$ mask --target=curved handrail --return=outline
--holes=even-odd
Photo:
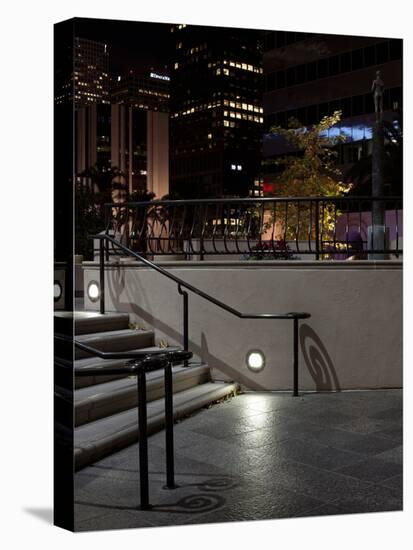
[[[99,234],[91,237],[95,239],[107,240],[122,250],[128,255],[134,257],[143,263],[161,274],[177,283],[179,287],[183,287],[213,304],[239,318],[244,319],[303,319],[311,317],[311,314],[304,312],[290,312],[282,314],[266,313],[257,314],[249,313],[243,313],[217,299],[171,273],[165,269],[130,249],[109,235],[105,234]]]

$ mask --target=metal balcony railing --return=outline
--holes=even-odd
[[[105,232],[130,249],[142,255],[177,255],[190,259],[203,259],[208,256],[236,255],[242,259],[295,259],[299,257],[318,260],[327,259],[367,259],[369,254],[391,254],[398,257],[403,252],[401,243],[402,227],[402,197],[315,197],[241,198],[113,203],[105,205]],[[386,232],[382,240],[371,237],[381,232]],[[382,211],[381,221],[378,222],[376,211]]]

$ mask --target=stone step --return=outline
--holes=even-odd
[[[127,351],[144,348],[154,347],[154,331],[148,330],[122,329],[124,330],[111,331],[80,335],[75,336],[77,340],[102,351]],[[62,359],[71,359],[73,352],[72,342],[55,339],[54,345],[55,357]],[[75,347],[75,360],[88,357],[92,357],[92,355]]]
[[[138,441],[138,418],[137,409],[133,408],[123,412],[77,427],[74,434],[75,452],[75,469],[78,470],[96,461]],[[238,390],[238,385],[234,383],[208,382],[180,392],[174,395],[174,415],[175,419],[181,418],[215,401],[232,394]],[[148,404],[148,435],[161,430],[164,426],[164,399],[159,399]],[[65,430],[63,428],[56,430],[60,437],[64,437]]]
[[[132,350],[150,347],[154,346],[154,332],[151,330],[145,330],[123,329],[124,330],[108,331],[75,336],[78,341],[102,351],[111,351],[111,352]],[[75,350],[75,359],[90,357],[90,354],[77,348]]]
[[[55,328],[55,332],[63,334],[73,334],[73,323],[74,325],[74,334],[78,335],[126,329],[129,329],[129,314],[125,313],[110,313],[101,314],[97,312],[83,311],[70,312],[63,311],[59,312],[55,312],[54,318]]]
[[[126,377],[129,375],[109,375],[101,374],[94,376],[76,375],[81,373],[83,369],[91,367],[101,367],[103,373],[106,368],[109,369],[115,367],[124,365],[126,360],[122,359],[115,360],[103,359],[96,357],[88,357],[86,358],[75,360],[75,386],[76,389],[103,383],[113,380],[118,380]],[[149,352],[156,351],[158,352],[160,348],[156,346],[149,346],[151,347],[138,348],[138,350],[130,350],[132,351]],[[165,352],[171,349],[177,349],[175,348],[170,348],[166,347]]]
[[[77,390],[74,397],[75,407],[75,427],[133,408],[137,406],[137,385],[136,376],[85,387]],[[177,393],[200,384],[210,381],[210,371],[207,365],[199,363],[188,367],[178,366],[173,366],[173,392]],[[164,369],[147,373],[147,398],[148,402],[163,398],[164,394]]]

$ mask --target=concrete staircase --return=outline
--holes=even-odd
[[[55,379],[60,408],[66,409],[66,417],[70,419],[74,409],[74,423],[75,469],[80,469],[102,458],[138,441],[136,377],[118,375],[76,376],[83,368],[97,365],[103,369],[124,364],[124,360],[106,360],[90,356],[86,352],[76,349],[75,353],[74,404],[67,380],[74,375],[69,358],[72,349],[64,343],[55,343],[56,362]],[[71,333],[73,322],[76,339],[103,351],[150,350],[157,349],[153,330],[129,328],[129,314],[117,313],[76,312],[75,317],[65,312],[55,312],[55,333]],[[203,363],[191,361],[189,366],[178,365],[173,367],[174,393],[174,413],[177,420],[213,402],[236,392],[238,388],[237,384],[215,382],[211,380],[209,367]],[[160,431],[164,425],[164,371],[158,370],[147,374],[148,422],[148,435]],[[66,431],[63,426],[58,426],[58,433]]]

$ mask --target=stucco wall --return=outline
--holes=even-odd
[[[311,390],[398,387],[402,386],[402,268],[399,262],[250,262],[176,262],[163,264],[177,276],[245,313],[308,311],[313,317],[300,322],[300,389]],[[290,390],[292,383],[292,352],[293,322],[288,320],[240,320],[191,293],[189,299],[190,321],[190,348],[213,368],[213,376],[218,379],[230,378],[251,389]],[[134,262],[111,267],[107,271],[106,294],[106,309],[129,312],[146,325],[156,327],[156,338],[165,338],[170,343],[181,343],[182,325],[182,297],[177,293],[176,284],[153,271]],[[266,357],[266,367],[260,373],[253,373],[246,368],[245,357],[249,349],[261,349]],[[97,264],[85,263],[85,290],[91,279],[99,280]],[[85,309],[97,309],[98,305],[85,298]]]

